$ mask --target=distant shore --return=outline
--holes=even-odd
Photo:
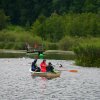
[[[65,60],[74,60],[75,59],[75,55],[73,51],[69,51],[55,50],[48,50],[44,52],[43,52],[45,60],[46,59],[52,59]],[[0,58],[12,58],[25,57],[33,58],[37,56],[38,56],[38,52],[32,53],[27,53],[27,51],[25,50],[14,50],[0,49]]]
[[[4,49],[0,49],[0,53],[26,53],[26,50],[16,50]]]

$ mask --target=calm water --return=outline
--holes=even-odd
[[[26,58],[19,58],[15,59],[11,58],[13,59],[0,59],[0,100],[100,100],[100,69],[98,68],[85,68],[73,65],[74,63],[74,61],[56,60],[47,60],[47,62],[51,61],[55,66],[57,69],[58,67],[58,65],[61,64],[67,69],[76,69],[79,71],[76,73],[74,73],[66,71],[62,71],[61,76],[60,78],[56,78],[51,80],[47,80],[46,78],[36,77],[37,78],[32,78],[30,73],[29,71],[30,65],[33,60],[34,59]],[[38,65],[40,64],[41,60],[38,60]]]

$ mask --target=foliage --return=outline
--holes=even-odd
[[[24,26],[31,25],[38,17],[39,16],[42,14],[46,16],[47,17],[49,17],[52,13],[56,12],[55,13],[62,15],[65,13],[83,13],[87,12],[98,13],[100,12],[100,0],[44,0],[46,1],[42,0],[17,0],[11,1],[13,0],[0,0],[0,9],[3,9],[7,16],[10,16],[11,20],[10,20],[12,24],[22,25]]]
[[[62,38],[59,42],[59,49],[64,50],[72,50],[72,46],[73,47],[78,44],[75,38],[74,36],[74,38],[69,36],[66,36]]]
[[[17,27],[13,26],[9,26],[7,29],[0,31],[0,48],[5,49],[25,49],[25,44],[27,43],[32,44],[33,47],[33,43],[42,43],[42,39],[41,38],[37,36],[32,34],[30,31],[25,31],[23,28],[16,26]]]
[[[44,23],[46,19],[47,18],[43,15],[40,15],[37,20],[36,20],[32,26],[32,32],[36,34],[37,35],[42,37],[43,40],[45,36],[44,34],[44,30],[45,26],[44,28]]]
[[[71,53],[62,54],[64,53],[60,54],[59,54],[52,52],[50,53],[45,53],[44,56],[45,59],[51,59],[64,60],[71,60],[75,59],[75,54]],[[27,57],[34,58],[39,55],[37,54],[39,53],[27,53]]]
[[[100,35],[99,32],[100,34],[100,21],[99,16],[100,18],[99,14],[89,13],[83,13],[81,14],[71,14],[65,15],[63,19],[66,19],[64,20],[65,24],[65,31],[66,29],[65,33],[68,35],[75,36],[88,36],[89,35],[96,36]]]
[[[58,50],[58,43],[53,43],[45,41],[43,44],[44,44],[44,48],[47,50]]]
[[[63,60],[71,60],[75,59],[75,55],[71,54],[55,54],[51,53],[53,54],[46,54],[44,55],[45,59],[50,59]]]
[[[0,10],[0,30],[1,30],[7,26],[8,24],[9,17],[5,15],[4,11],[2,10]]]
[[[82,43],[76,47],[75,46],[74,51],[76,54],[76,58],[77,56],[76,60],[76,64],[83,66],[94,67],[100,67],[100,37],[99,39],[95,39],[91,40],[90,41],[86,43],[86,41],[83,43]]]
[[[26,53],[0,53],[0,58],[19,58],[27,56],[26,55]]]
[[[64,33],[64,25],[62,19],[63,18],[55,13],[53,13],[45,22],[45,26],[44,31],[46,39],[45,37],[45,39],[50,41],[53,42],[57,42],[58,41],[63,37]]]
[[[100,0],[12,0],[0,0],[0,48],[3,49],[24,49],[26,45],[24,44],[29,43],[32,47],[34,43],[38,44],[42,44],[43,41],[45,49],[53,49],[72,50],[74,47],[75,53],[76,51],[77,57],[76,61],[79,65],[88,66],[100,66],[99,52],[100,46]],[[8,23],[10,21],[11,25],[7,27]],[[16,25],[24,26],[20,27]],[[88,37],[90,36],[93,38]],[[95,38],[92,37],[97,37]]]
[[[54,13],[55,14],[53,14],[48,18],[47,19],[44,17],[43,16],[39,17],[39,19],[35,20],[37,21],[33,24],[32,29],[33,27],[33,33],[37,34],[37,35],[42,37],[43,40],[52,41],[50,42],[55,42],[61,39],[63,35],[64,31],[63,33],[64,29],[64,28],[61,17],[58,15]],[[41,19],[40,21],[40,17]]]
[[[59,15],[55,13],[54,13],[48,18],[44,18],[43,20],[43,17],[41,22],[40,19],[40,18],[36,20],[37,21],[33,24],[32,28],[33,32],[34,33],[39,36],[41,36],[42,39],[45,40],[52,42],[57,42],[67,35],[71,36],[75,36],[76,38],[76,36],[81,37],[85,36],[86,37],[90,35],[93,36],[100,36],[100,18],[99,14],[89,13],[76,14],[70,13],[72,14],[66,14],[62,16]]]

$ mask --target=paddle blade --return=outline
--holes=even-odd
[[[69,72],[79,72],[76,70],[66,70]]]

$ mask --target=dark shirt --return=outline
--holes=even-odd
[[[54,72],[53,69],[55,68],[51,65],[49,65],[46,67],[46,71],[49,72]]]
[[[40,72],[40,68],[36,65],[37,60],[35,60],[32,62],[31,69],[33,71]]]
[[[37,60],[35,60],[32,62],[31,69],[33,71],[35,71],[37,66],[36,65]]]

